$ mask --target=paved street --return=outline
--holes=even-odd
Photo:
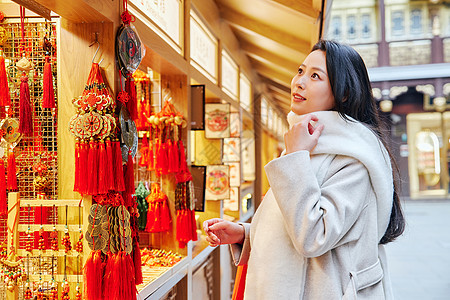
[[[407,221],[407,227],[403,236],[387,246],[388,258],[395,299],[400,300],[450,300],[450,200],[434,200],[424,201],[408,200],[403,202],[404,209]]]

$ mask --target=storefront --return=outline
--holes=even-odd
[[[234,271],[227,246],[212,248],[206,243],[201,224],[206,219],[219,217],[235,221],[248,221],[255,211],[255,195],[261,194],[255,182],[261,169],[261,157],[256,146],[258,139],[270,139],[270,148],[277,144],[286,125],[283,116],[268,103],[245,56],[239,50],[234,36],[219,24],[218,10],[192,1],[144,1],[128,0],[128,4],[117,1],[90,4],[74,1],[61,6],[56,3],[23,10],[14,2],[0,3],[0,10],[6,15],[1,24],[5,67],[6,81],[0,81],[10,93],[1,94],[0,105],[3,159],[0,164],[0,203],[10,206],[1,208],[0,235],[7,240],[2,246],[3,281],[0,285],[0,299],[58,299],[62,297],[94,299],[100,295],[123,299],[134,298],[134,285],[141,299],[193,299],[201,296],[227,299],[231,293]],[[133,27],[125,25],[127,17],[119,19],[124,10],[130,12]],[[29,99],[22,93],[28,77]],[[255,105],[264,112],[255,118]],[[26,106],[29,126],[23,124]],[[46,103],[49,93],[53,95],[54,103]],[[273,155],[265,148],[264,160]],[[3,102],[8,94],[12,102]],[[7,176],[2,179],[2,166]]]

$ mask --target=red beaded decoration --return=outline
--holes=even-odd
[[[67,226],[66,224],[65,232],[64,236],[62,240],[62,245],[64,246],[65,250],[66,253],[70,251],[72,248],[72,247],[68,230]]]
[[[58,293],[57,288],[55,284],[53,284],[50,292],[49,300],[58,300]]]
[[[84,252],[83,251],[83,234],[81,229],[80,227],[80,232],[79,239],[76,244],[75,246],[75,250],[80,253]]]
[[[44,293],[42,287],[43,286],[39,286],[38,290],[36,294],[37,298],[37,300],[43,300],[44,298]]]
[[[44,235],[44,230],[42,226],[42,224],[40,230],[39,228],[39,232],[38,249],[41,250],[45,250],[45,244],[44,237],[43,233]]]
[[[50,234],[50,246],[53,251],[57,251],[59,250],[58,245],[58,234],[56,230],[56,228],[54,225],[53,230]]]
[[[82,294],[81,294],[79,285],[77,285],[76,290],[76,296],[75,300],[82,300]]]
[[[33,248],[33,240],[30,233],[29,234],[28,232],[27,237],[25,248],[26,251],[31,252]]]
[[[63,290],[61,295],[61,299],[64,300],[70,300],[69,291],[70,291],[70,287],[67,281],[66,280],[63,284]]]
[[[27,299],[32,299],[32,292],[30,288],[29,289],[29,285],[26,289],[26,291],[24,293],[24,299],[29,300]]]

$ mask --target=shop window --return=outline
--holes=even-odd
[[[402,11],[394,11],[392,14],[392,35],[397,36],[404,34],[404,12]]]
[[[335,16],[332,18],[331,31],[331,36],[332,38],[337,40],[341,39],[342,29],[342,21],[340,16]]]
[[[371,36],[371,22],[370,15],[368,14],[363,14],[362,17],[362,38],[370,38]]]
[[[350,39],[355,39],[356,37],[356,17],[352,15],[347,17],[347,38]]]
[[[422,11],[418,9],[415,9],[411,11],[411,33],[414,34],[418,34],[422,33]]]

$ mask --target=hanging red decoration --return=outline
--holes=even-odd
[[[128,94],[129,97],[127,103],[126,101],[126,106],[130,115],[131,120],[138,120],[137,101],[136,88],[134,80],[131,74],[129,74],[126,79],[125,86],[125,90]]]
[[[6,215],[8,210],[7,203],[6,185],[5,168],[3,159],[0,159],[0,216],[2,216]]]
[[[74,105],[78,110],[77,114],[70,119],[69,126],[70,132],[79,140],[75,152],[75,174],[74,191],[84,194],[95,195],[99,193],[106,193],[110,190],[119,191],[120,185],[113,184],[113,182],[123,182],[123,170],[113,169],[112,165],[121,164],[122,159],[111,152],[111,145],[110,140],[115,139],[117,119],[113,116],[115,108],[115,102],[111,96],[101,74],[98,63],[93,63],[88,78],[85,88],[82,95],[72,101]],[[121,160],[116,162],[118,158]]]
[[[54,94],[53,82],[52,69],[52,65],[50,61],[50,57],[46,55],[45,60],[43,76],[43,93],[42,108],[56,108]]]
[[[146,199],[149,206],[147,215],[147,219],[146,232],[162,232],[170,230],[171,222],[170,211],[167,203],[168,199],[167,195],[162,192],[158,183],[152,183],[151,188],[151,192]]]
[[[20,87],[19,114],[19,132],[23,134],[31,134],[33,130],[32,109],[30,101],[30,92],[28,82],[28,77],[24,71],[20,79],[21,81]]]
[[[17,188],[16,162],[14,152],[12,149],[8,154],[8,172],[7,185],[7,189],[10,191],[17,191],[18,187]]]
[[[10,106],[11,104],[10,94],[9,89],[7,76],[5,64],[5,60],[3,54],[3,50],[0,50],[0,106]]]

